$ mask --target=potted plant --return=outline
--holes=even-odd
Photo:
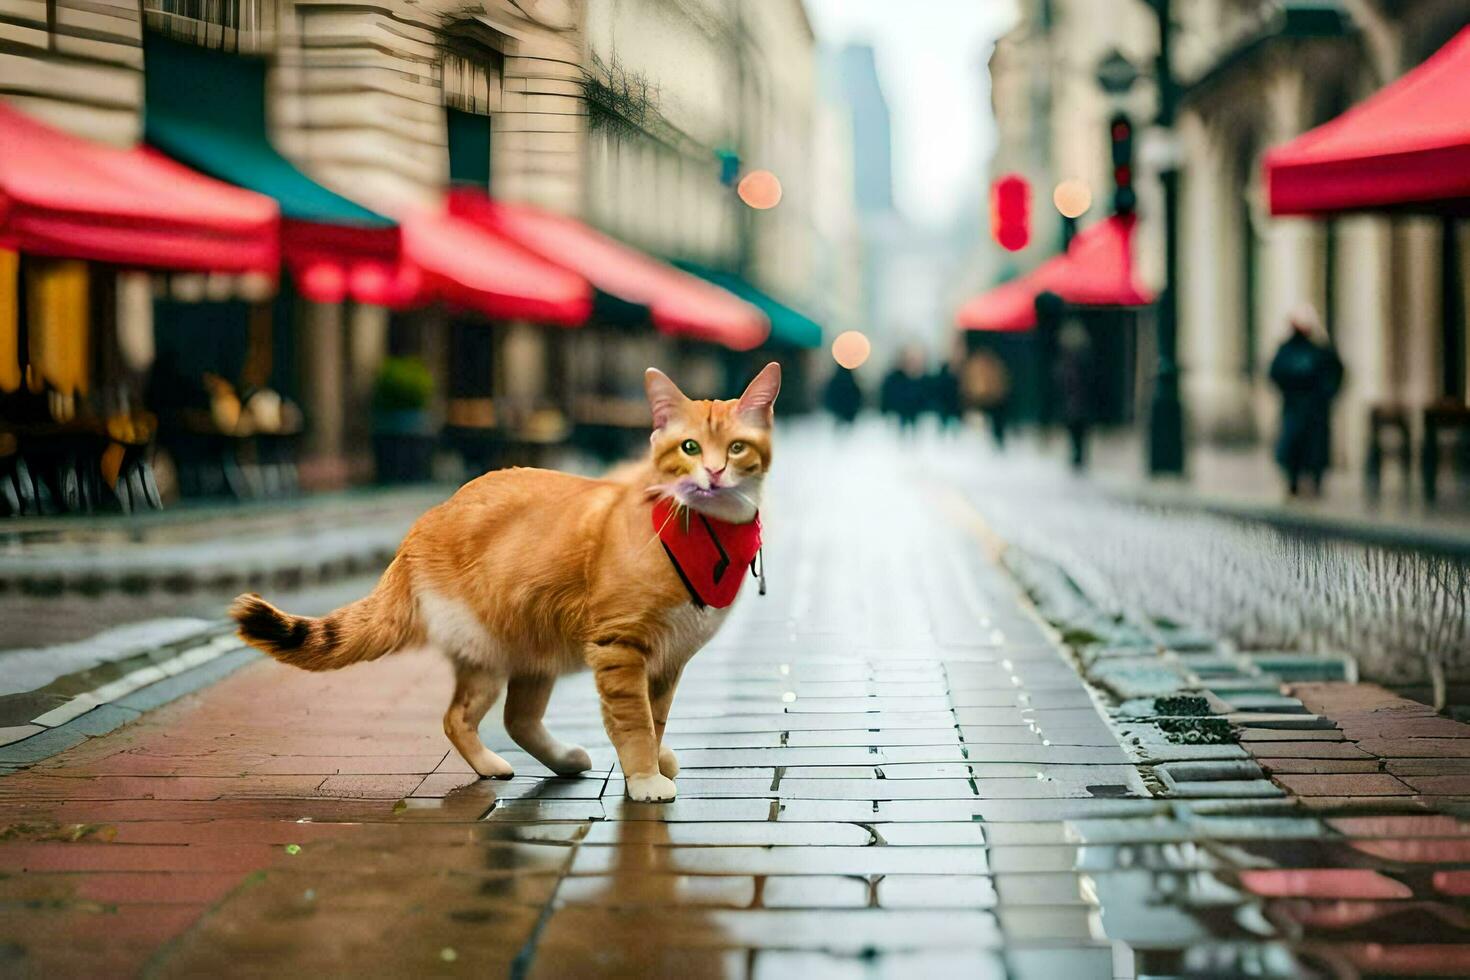
[[[406,356],[385,358],[373,384],[373,443],[377,481],[381,483],[407,483],[428,481],[431,477],[431,463],[436,440],[428,410],[434,390],[434,381],[428,366],[418,357]]]

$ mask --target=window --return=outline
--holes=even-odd
[[[463,24],[449,27],[447,44],[442,63],[442,80],[447,129],[450,177],[453,184],[489,189],[491,177],[492,114],[501,108],[503,69],[503,55],[482,36],[483,31]]]
[[[492,121],[489,115],[478,114],[446,106],[450,179],[452,184],[476,187],[488,191],[491,178],[491,143]]]

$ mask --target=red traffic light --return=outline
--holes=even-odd
[[[1011,173],[996,179],[991,187],[991,230],[995,241],[1008,251],[1017,251],[1026,247],[1029,242],[1029,222],[1031,189],[1028,181],[1018,174]]]
[[[1118,213],[1131,213],[1136,205],[1136,196],[1133,190],[1134,169],[1133,164],[1133,126],[1127,115],[1120,112],[1112,116],[1109,123],[1110,149],[1115,187],[1114,208]]]

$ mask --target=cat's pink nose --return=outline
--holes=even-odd
[[[724,471],[725,471],[726,467],[721,467],[718,469],[711,469],[706,465],[706,472],[708,473],[711,483],[716,482]]]

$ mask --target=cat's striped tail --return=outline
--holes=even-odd
[[[238,595],[231,607],[230,616],[238,625],[238,635],[245,641],[281,662],[310,671],[331,670],[378,658],[422,642],[422,630],[417,617],[405,561],[401,555],[393,560],[372,593],[321,618],[289,615],[254,593]]]

